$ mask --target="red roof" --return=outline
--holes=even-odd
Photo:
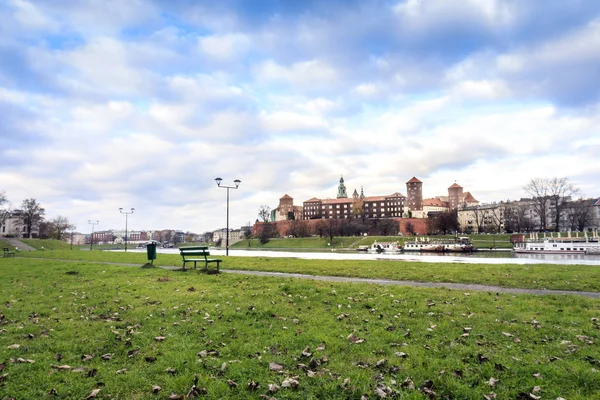
[[[456,183],[455,183],[449,187],[449,189],[456,188],[462,188],[462,186],[461,186]]]
[[[471,203],[476,202],[478,203],[478,201],[474,198],[470,192],[465,192],[464,195],[464,199],[463,201]]]
[[[442,201],[438,198],[431,198],[427,199],[424,199],[422,203],[423,206],[428,206],[443,207],[447,207],[447,203]]]
[[[321,199],[319,199],[315,197],[312,198],[308,200],[304,201],[304,203],[309,202],[321,202]]]
[[[286,194],[280,198],[280,200],[283,199],[292,199],[292,197]]]
[[[401,194],[402,193],[397,192],[395,193],[394,193],[388,196],[389,197],[406,197]]]
[[[411,178],[408,182],[405,183],[422,183],[422,181],[421,181],[415,177]]]

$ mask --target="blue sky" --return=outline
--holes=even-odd
[[[531,178],[565,176],[587,197],[597,197],[600,153],[600,2],[593,0],[553,1],[487,0],[257,1],[109,0],[53,1],[3,0],[0,4],[0,153],[0,187],[16,209],[25,198],[35,198],[47,209],[47,217],[66,216],[83,232],[90,231],[87,220],[101,220],[97,229],[121,228],[124,221],[117,208],[137,208],[129,223],[132,229],[173,228],[201,232],[225,226],[225,191],[217,188],[213,178],[243,181],[239,189],[231,193],[231,226],[255,221],[260,204],[276,207],[279,198],[288,193],[299,204],[312,197],[334,197],[340,174],[345,178],[349,192],[364,186],[366,196],[406,192],[405,182],[415,175],[424,182],[425,197],[447,194],[447,187],[456,181],[483,203],[525,197],[523,187]]]

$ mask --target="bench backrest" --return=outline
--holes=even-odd
[[[202,246],[191,246],[189,247],[184,247],[180,248],[180,254],[182,257],[189,256],[201,256],[205,257],[210,256],[210,254],[208,250],[208,247]]]

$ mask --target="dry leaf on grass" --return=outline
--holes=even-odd
[[[269,369],[272,371],[282,371],[284,369],[283,365],[282,365],[275,363],[269,363]]]
[[[98,389],[100,388],[92,390],[90,394],[85,398],[87,399],[96,398],[98,394],[101,390],[102,389]]]

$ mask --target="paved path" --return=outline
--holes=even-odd
[[[457,290],[474,291],[483,291],[520,294],[549,295],[575,295],[592,298],[600,298],[600,292],[571,291],[565,290],[553,290],[531,289],[511,288],[474,284],[447,283],[445,282],[427,282],[362,278],[348,277],[326,276],[301,274],[259,271],[231,270],[227,270],[221,269],[221,272],[247,275],[292,278],[337,282],[356,283],[364,283],[386,285],[409,286],[415,287],[438,288],[444,288]]]
[[[3,237],[3,241],[7,242],[12,246],[19,248],[21,250],[29,251],[33,251],[36,250],[36,249],[15,238],[11,238]]]
[[[273,272],[246,270],[239,270],[219,269],[223,273],[258,276],[304,279],[322,281],[352,283],[361,283],[432,288],[444,288],[456,290],[471,291],[481,291],[518,294],[547,295],[573,295],[591,298],[600,298],[600,292],[557,290],[534,289],[512,288],[488,285],[459,283],[439,282],[425,282],[401,280],[379,279],[314,275],[294,273]],[[140,267],[140,264],[78,260],[60,259],[51,259],[54,260],[72,262],[84,262],[103,264]],[[170,270],[181,270],[181,266],[159,266],[159,268]],[[46,258],[34,258],[41,259],[47,260]]]

